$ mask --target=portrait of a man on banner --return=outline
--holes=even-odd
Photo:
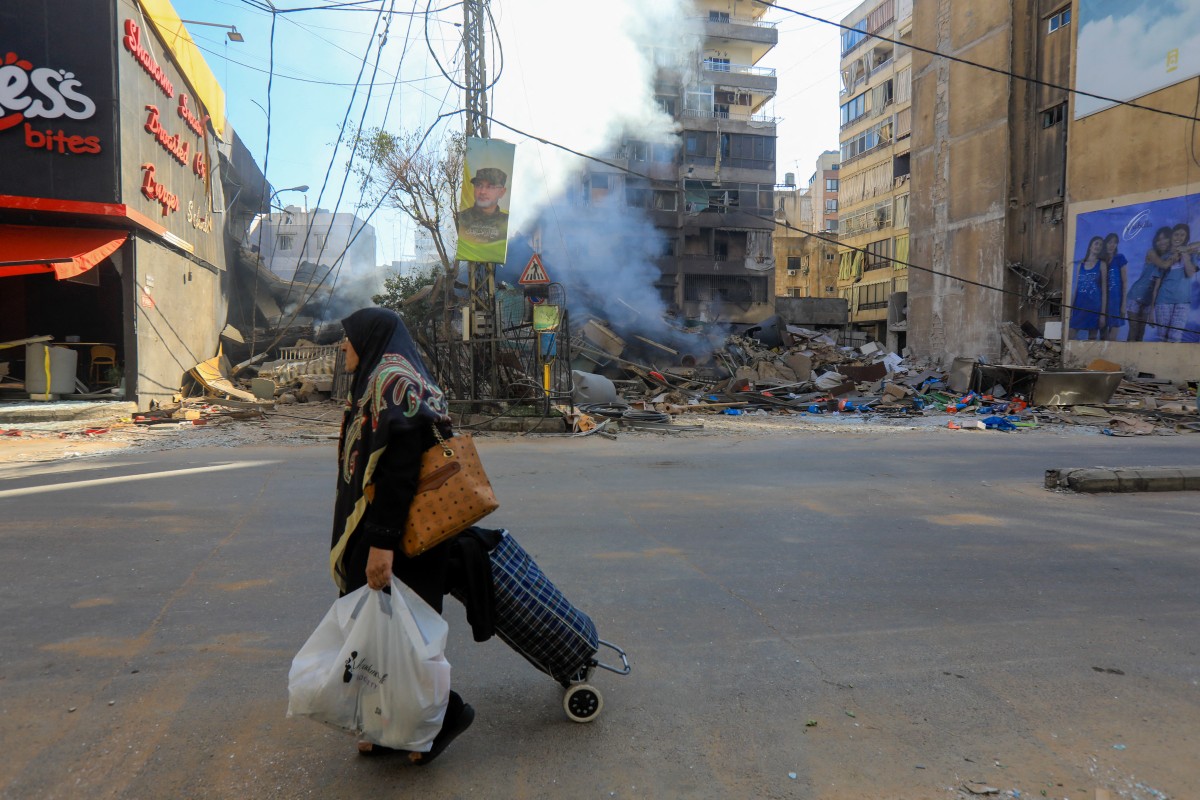
[[[456,258],[464,261],[503,263],[506,257],[511,180],[516,145],[498,140],[468,137],[464,166],[463,187],[459,205],[457,226],[458,238]]]

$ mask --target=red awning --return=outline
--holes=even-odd
[[[32,226],[0,225],[0,277],[48,272],[53,272],[58,280],[75,277],[93,268],[119,248],[128,238],[128,232],[113,230]]]

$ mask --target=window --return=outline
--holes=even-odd
[[[866,38],[866,33],[867,21],[865,19],[854,25],[851,30],[843,31],[841,35],[842,41],[842,54],[844,55],[853,49]]]
[[[712,71],[723,72],[730,72],[730,58],[707,57],[703,61],[705,69]]]
[[[709,10],[709,22],[726,23],[730,23],[730,14],[727,12],[722,12],[713,10]]]
[[[838,208],[838,201],[835,197],[834,199],[825,199],[825,206],[824,210],[826,214],[833,214],[837,212]]]
[[[675,161],[676,157],[676,149],[674,145],[660,144],[654,144],[652,148],[652,157],[655,162],[662,163],[671,163]]]
[[[1066,102],[1064,102],[1042,112],[1042,128],[1049,128],[1063,121],[1066,108]]]
[[[662,110],[668,115],[674,117],[676,113],[676,102],[675,98],[670,98],[658,97],[657,102]]]
[[[714,99],[714,87],[710,85],[687,87],[684,99],[684,110],[704,114],[711,113]]]
[[[603,190],[607,191],[610,187],[610,176],[605,174],[592,174],[590,177],[590,185],[593,190]]]
[[[719,301],[741,303],[768,302],[768,278],[713,275],[693,275],[684,276],[684,300],[704,302]]]
[[[891,267],[891,249],[892,241],[890,238],[868,244],[864,249],[867,251],[865,267],[863,267],[867,271]]]
[[[787,256],[787,269],[793,271],[801,269],[801,257],[797,256]]]
[[[1068,8],[1048,18],[1048,33],[1052,33],[1067,25],[1071,22],[1071,10]]]
[[[645,208],[648,206],[651,194],[647,182],[627,178],[625,190],[626,205],[630,207]]]
[[[866,113],[866,109],[865,102],[867,93],[863,93],[841,105],[841,124],[843,127],[860,118]]]
[[[837,192],[839,185],[839,179],[835,178],[830,179],[825,179],[825,190],[828,192]]]
[[[889,117],[871,128],[859,134],[841,145],[841,158],[843,162],[848,161],[881,145],[890,143],[893,139],[893,120]]]
[[[291,251],[294,247],[295,236],[291,234],[279,234],[277,237],[276,249],[280,251]]]
[[[826,230],[833,232],[837,232],[839,223],[837,219],[825,220]]]
[[[893,161],[893,180],[909,175],[911,170],[911,153],[905,153],[895,157]]]
[[[678,198],[677,193],[673,191],[655,190],[653,194],[654,206],[655,210],[668,211],[676,211],[678,207]]]
[[[890,285],[886,282],[858,286],[857,306],[859,310],[872,310],[886,308]]]

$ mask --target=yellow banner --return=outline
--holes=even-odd
[[[169,50],[195,95],[210,118],[213,128],[220,139],[225,140],[225,96],[222,88],[169,0],[139,0],[144,12],[156,29],[161,39]]]

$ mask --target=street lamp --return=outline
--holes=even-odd
[[[292,191],[307,192],[311,188],[307,185],[301,185],[297,186],[275,190],[271,195],[269,199],[268,206],[269,210],[272,207],[275,197],[282,192]]]
[[[236,26],[192,20],[181,19],[180,21],[185,23],[224,28],[228,29],[226,34],[228,39],[235,42],[244,42],[244,38],[242,34],[236,30]]]

